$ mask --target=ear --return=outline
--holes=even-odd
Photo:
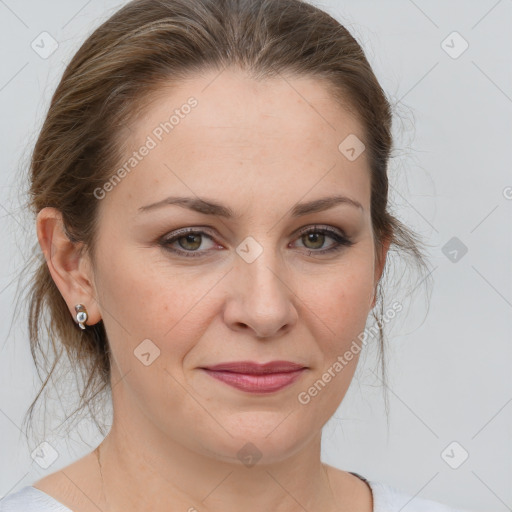
[[[371,304],[371,308],[374,308],[376,303],[376,289],[383,272],[386,260],[387,253],[389,249],[391,242],[391,237],[387,237],[389,238],[384,239],[382,243],[380,252],[379,257],[376,261],[377,263],[375,267],[374,282],[374,294],[373,299]]]
[[[79,253],[84,244],[72,242],[66,234],[60,211],[50,207],[45,207],[38,213],[36,223],[38,240],[45,257],[51,275],[67,305],[72,319],[76,318],[75,304],[82,304],[86,307],[88,318],[85,325],[93,325],[102,319],[98,305],[96,291],[94,284],[92,268],[89,257]]]

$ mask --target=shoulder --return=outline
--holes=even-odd
[[[68,508],[56,501],[50,496],[36,488],[31,486],[25,486],[19,490],[6,496],[0,500],[0,512],[72,512]]]
[[[0,512],[71,512],[76,509],[87,510],[88,503],[84,503],[83,492],[70,482],[80,482],[80,489],[86,489],[89,496],[93,496],[97,490],[94,486],[95,481],[92,462],[94,457],[91,453],[55,472],[45,476],[31,485],[23,488],[0,499]]]
[[[408,512],[471,512],[465,509],[455,508],[436,501],[416,497],[408,494],[399,489],[385,483],[369,480],[368,483],[372,490],[374,501],[374,512],[400,512],[402,509]]]

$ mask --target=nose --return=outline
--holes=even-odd
[[[291,280],[283,265],[279,265],[278,259],[272,256],[269,251],[265,251],[254,261],[249,263],[240,258],[236,260],[235,266],[230,273],[229,293],[227,297],[224,312],[224,320],[231,329],[238,331],[252,331],[252,335],[261,338],[268,338],[280,336],[289,331],[297,321],[298,315],[296,305],[296,296],[293,291]]]

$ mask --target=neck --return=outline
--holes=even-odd
[[[285,460],[271,464],[249,466],[221,461],[195,453],[169,440],[164,443],[147,439],[147,431],[144,435],[144,443],[139,442],[143,437],[130,430],[120,430],[113,425],[111,432],[99,447],[99,457],[103,488],[104,510],[123,510],[127,512],[144,509],[160,512],[175,508],[192,512],[203,510],[217,512],[273,510],[277,512],[292,512],[308,510],[340,511],[339,504],[332,492],[329,479],[328,468],[320,462],[320,446],[316,439],[300,451]]]

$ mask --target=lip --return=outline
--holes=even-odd
[[[200,368],[212,377],[240,390],[253,393],[271,393],[282,389],[288,386],[298,379],[307,368],[300,364],[287,361],[274,361],[262,364],[250,361],[225,362],[212,366]]]
[[[236,373],[251,374],[255,374],[259,375],[273,373],[285,373],[294,371],[305,368],[304,365],[282,360],[274,361],[266,363],[259,363],[251,361],[244,361],[226,362],[211,366],[205,367],[205,369],[213,371],[228,371]]]

